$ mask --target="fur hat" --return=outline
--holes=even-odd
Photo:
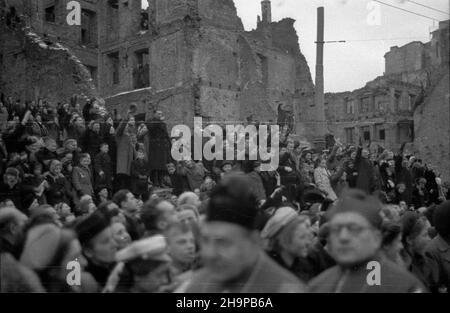
[[[28,232],[25,244],[20,260],[23,265],[35,270],[40,270],[46,268],[50,263],[56,254],[58,245],[61,235],[61,230],[56,226],[52,224],[43,224],[31,228]]]
[[[247,177],[243,174],[234,174],[225,178],[215,187],[211,193],[209,202],[207,208],[206,220],[211,222],[216,221],[225,222],[235,224],[251,230],[256,228],[258,220],[258,211],[256,198],[251,188],[251,183]]]
[[[87,217],[83,219],[77,224],[75,228],[80,242],[83,246],[87,245],[91,240],[105,229],[109,227],[111,223],[110,216],[102,213],[98,210],[93,213]]]

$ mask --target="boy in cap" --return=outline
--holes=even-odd
[[[177,196],[178,196],[189,189],[188,183],[186,177],[181,175],[177,169],[177,167],[174,162],[170,162],[166,164],[167,171],[167,175],[165,175],[163,179],[162,186],[165,188],[173,188],[172,193]]]
[[[149,191],[149,185],[151,185],[151,182],[149,178],[150,174],[150,170],[149,165],[145,158],[145,152],[143,148],[142,148],[137,151],[136,159],[132,161],[131,166],[131,190],[135,196],[139,198],[144,197],[144,194],[148,194]],[[148,195],[147,196],[144,198],[148,198]]]
[[[248,179],[241,174],[236,174],[226,177],[213,191],[208,205],[206,219],[202,230],[201,255],[205,266],[194,274],[192,280],[181,288],[188,292],[198,293],[211,292],[215,293],[224,292],[247,293],[296,292],[301,292],[305,289],[302,284],[297,278],[270,259],[261,248],[259,234],[256,229],[258,216],[257,201],[249,186]]]
[[[311,281],[309,287],[311,292],[332,292],[336,293],[345,292],[349,293],[370,292],[395,293],[418,292],[424,292],[425,288],[418,279],[397,265],[379,256],[382,239],[381,231],[382,219],[380,213],[381,205],[377,199],[371,196],[367,196],[362,190],[350,190],[328,211],[329,229],[329,235],[328,242],[330,255],[335,259],[337,265],[328,269]]]

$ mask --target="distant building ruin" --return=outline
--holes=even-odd
[[[313,85],[309,68],[300,50],[293,19],[284,19],[279,22],[272,22],[270,0],[261,1],[262,19],[258,17],[257,29],[247,32],[238,16],[233,0],[212,1],[208,0],[192,0],[182,1],[148,0],[148,9],[143,12],[141,1],[125,1],[110,0],[99,3],[99,78],[99,90],[109,107],[124,113],[130,103],[135,102],[143,113],[157,108],[165,112],[169,124],[182,124],[192,125],[194,116],[202,116],[205,122],[224,122],[245,121],[251,119],[255,121],[277,122],[279,104],[294,116],[300,107],[301,94],[312,93]]]
[[[432,39],[426,43],[414,41],[401,47],[391,47],[390,51],[385,54],[385,74],[368,83],[362,88],[350,92],[330,93],[325,94],[325,110],[328,127],[332,132],[334,136],[340,138],[344,143],[357,144],[360,136],[365,144],[370,143],[398,151],[401,145],[406,142],[408,151],[417,155],[438,168],[445,180],[450,180],[450,108],[448,80],[449,74],[449,21],[439,22],[439,28],[432,32]]]

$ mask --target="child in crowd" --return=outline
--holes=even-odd
[[[149,191],[149,185],[151,185],[151,182],[149,178],[150,172],[149,166],[148,162],[145,157],[145,152],[142,148],[137,151],[136,159],[132,161],[131,168],[131,179],[132,183],[131,190],[137,198],[146,197]]]

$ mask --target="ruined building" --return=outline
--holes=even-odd
[[[10,96],[26,101],[36,100],[40,98],[45,98],[54,103],[66,101],[74,94],[83,95],[88,98],[99,96],[96,88],[98,51],[97,44],[97,0],[84,0],[78,1],[81,6],[81,25],[68,26],[67,19],[68,12],[67,5],[71,0],[0,0],[0,91]]]
[[[136,103],[141,113],[159,109],[165,113],[169,126],[180,123],[192,125],[194,116],[202,116],[205,123],[214,121],[232,123],[252,120],[287,123],[292,130],[306,134],[306,129],[298,126],[308,115],[302,115],[303,107],[314,91],[309,67],[300,49],[293,19],[272,22],[271,1],[261,1],[261,16],[257,17],[257,29],[245,31],[232,0],[81,0],[81,25],[68,25],[66,19],[70,11],[67,7],[71,0],[0,0],[2,32],[0,89],[12,96],[19,95],[26,101],[44,97],[55,102],[65,101],[73,93],[83,94],[87,97],[100,96],[110,109],[123,113],[131,103]],[[143,4],[149,4],[143,11]]]
[[[301,104],[302,95],[310,94],[314,89],[308,65],[300,50],[293,19],[284,19],[278,22],[272,22],[270,0],[261,1],[262,14],[258,19],[257,29],[247,32],[237,14],[233,0],[148,0],[148,8],[143,13],[141,0],[105,0],[98,3],[99,37],[99,90],[109,107],[123,113],[131,102],[135,102],[142,113],[157,108],[164,112],[169,125],[180,124],[193,125],[193,116],[202,116],[205,123],[214,121],[231,123],[249,120],[270,121],[276,122],[280,114],[293,117]],[[294,130],[293,121],[290,126]]]
[[[449,74],[449,21],[439,22],[439,28],[433,32],[431,42],[424,43],[415,41],[400,47],[391,47],[390,51],[385,54],[385,73],[361,88],[351,92],[329,93],[325,95],[325,111],[329,129],[333,134],[344,142],[356,144],[360,136],[365,143],[372,143],[374,149],[379,145],[397,151],[405,141],[408,151],[417,155],[438,168],[445,180],[450,180],[450,133]]]

